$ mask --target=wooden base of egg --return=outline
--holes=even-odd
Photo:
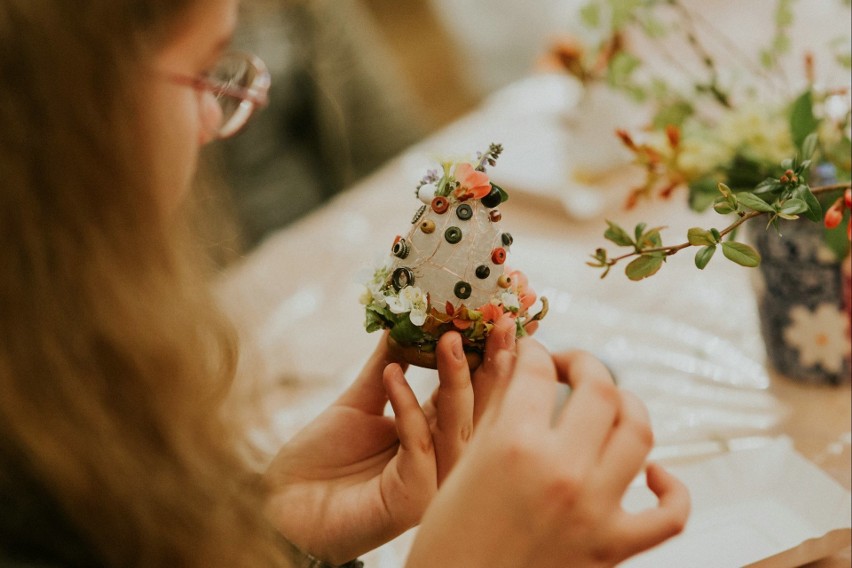
[[[417,346],[402,346],[388,335],[387,341],[390,352],[394,357],[407,362],[412,365],[432,369],[437,369],[437,354],[433,351],[423,351]],[[482,355],[477,352],[471,352],[465,351],[465,357],[469,368],[472,373],[482,362]]]

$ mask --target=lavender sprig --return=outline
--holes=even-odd
[[[502,144],[491,143],[488,149],[485,153],[477,152],[477,158],[478,162],[475,169],[482,172],[486,172],[486,164],[489,166],[495,166],[496,162],[503,150]]]
[[[428,184],[436,184],[440,179],[440,177],[438,169],[430,169],[423,177],[418,183],[415,189],[415,196],[420,188]]]

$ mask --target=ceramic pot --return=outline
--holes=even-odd
[[[802,219],[796,221],[779,222],[782,237],[772,228],[765,230],[761,223],[753,222],[748,226],[751,240],[763,258],[756,274],[757,299],[760,322],[769,362],[777,372],[794,380],[808,383],[837,385],[850,382],[850,309],[849,292],[850,280],[849,257],[842,261],[824,244],[824,229],[822,224]]]

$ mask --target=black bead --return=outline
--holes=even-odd
[[[412,220],[412,224],[415,224],[423,215],[426,210],[426,205],[422,205],[415,214]]]
[[[481,279],[485,279],[489,277],[490,273],[490,268],[485,265],[481,265],[476,268],[475,273],[477,277]]]
[[[411,269],[404,267],[400,267],[395,270],[392,275],[392,284],[395,290],[398,291],[414,283],[415,279]]]
[[[454,288],[454,292],[457,297],[461,299],[466,299],[470,297],[472,291],[472,287],[468,282],[460,281],[456,283]]]
[[[392,253],[396,256],[403,259],[407,257],[410,251],[410,245],[406,239],[400,239],[392,246]]]
[[[502,233],[501,238],[503,245],[507,247],[513,244],[513,238],[510,233],[506,232],[507,233]]]
[[[459,219],[464,220],[469,220],[473,215],[473,210],[469,204],[461,204],[456,208],[456,213]]]
[[[489,208],[497,207],[502,202],[502,197],[498,189],[492,185],[492,188],[488,195],[487,195],[480,200],[482,204]]]
[[[445,238],[449,243],[454,244],[459,243],[462,239],[462,233],[461,229],[457,227],[452,226],[445,230]]]

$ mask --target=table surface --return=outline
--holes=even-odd
[[[363,331],[363,307],[358,303],[361,287],[387,255],[394,236],[406,232],[412,215],[421,203],[413,196],[416,183],[437,157],[469,155],[493,142],[503,142],[506,151],[489,174],[510,192],[510,200],[501,206],[503,226],[515,236],[507,263],[526,272],[537,292],[550,298],[551,309],[536,337],[551,349],[585,348],[607,361],[620,383],[640,395],[649,407],[657,439],[657,458],[673,460],[701,458],[684,449],[708,447],[707,442],[770,440],[779,435],[789,436],[797,450],[849,490],[852,485],[850,387],[813,387],[779,376],[766,367],[757,318],[752,271],[717,257],[703,272],[695,268],[689,251],[672,257],[654,278],[630,283],[617,266],[605,280],[584,263],[592,251],[607,244],[602,236],[607,218],[631,228],[638,220],[665,227],[664,242],[679,242],[690,226],[710,226],[721,221],[688,211],[680,194],[670,202],[645,204],[628,213],[620,207],[636,172],[622,165],[592,181],[578,182],[579,165],[572,161],[571,124],[564,121],[566,109],[577,101],[574,86],[553,77],[535,77],[503,90],[485,102],[481,108],[415,146],[319,210],[272,236],[220,279],[218,290],[224,307],[236,323],[244,346],[239,375],[270,394],[265,401],[274,410],[269,449],[316,415],[356,373],[379,338]],[[436,383],[431,371],[411,369],[409,379],[423,395]],[[814,566],[850,566],[849,548]],[[617,148],[601,146],[601,153],[610,152],[615,165],[624,160]]]

